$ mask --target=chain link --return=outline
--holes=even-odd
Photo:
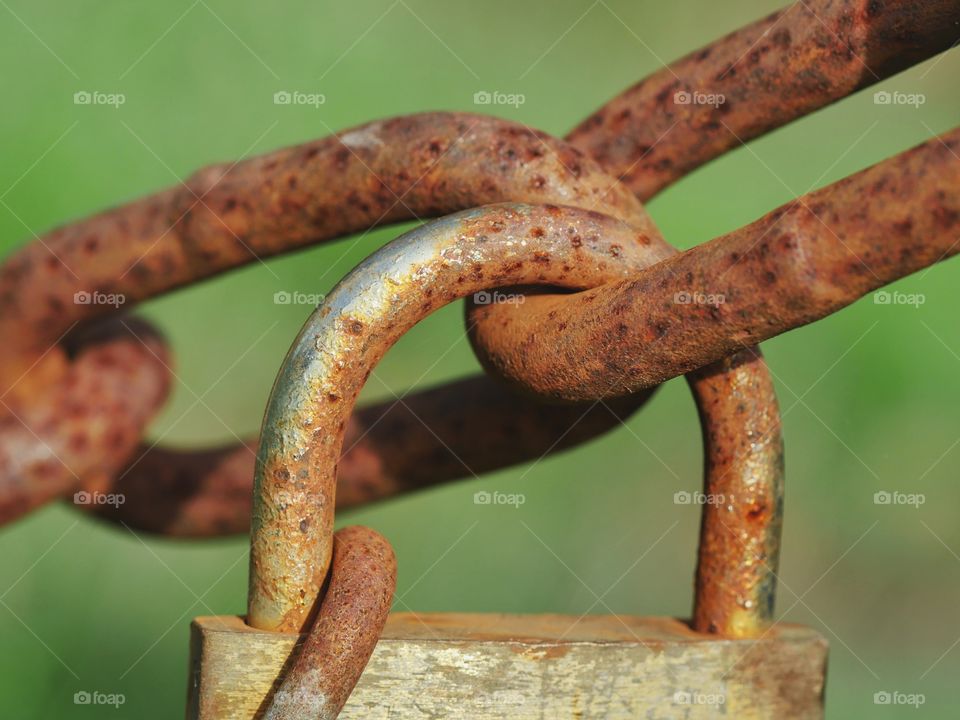
[[[387,120],[238,164],[207,168],[185,185],[49,233],[6,260],[0,269],[0,332],[15,340],[0,347],[0,375],[9,387],[0,434],[0,520],[8,521],[47,501],[91,484],[113,492],[120,477],[129,503],[124,511],[97,511],[160,533],[207,535],[244,529],[249,504],[235,500],[249,489],[253,442],[187,455],[136,443],[160,401],[156,392],[140,392],[124,377],[137,376],[163,394],[168,386],[157,367],[170,365],[163,349],[152,345],[129,365],[95,370],[102,377],[114,372],[127,395],[101,403],[78,393],[91,370],[56,342],[76,324],[116,311],[107,305],[75,303],[75,293],[121,294],[133,303],[253,260],[404,218],[432,216],[502,200],[574,204],[628,219],[655,237],[657,232],[625,188],[609,178],[612,174],[643,199],[723,152],[950,47],[959,37],[957,0],[913,1],[889,5],[862,1],[819,0],[795,5],[712,43],[629,89],[585,121],[564,143],[524,126],[470,115],[434,114]],[[388,472],[402,454],[375,444],[356,451],[356,474],[344,477],[345,497],[379,497],[421,486],[422,478]],[[701,335],[681,336],[657,347],[679,360],[671,368],[661,361],[658,378],[630,382],[648,385],[705,364],[749,342],[733,327],[708,334],[710,349],[701,349]],[[510,376],[511,368],[492,358],[509,356],[510,336],[486,330],[502,311],[495,305],[476,317],[481,328],[474,334],[491,367]],[[539,455],[539,442],[507,450],[497,437],[517,438],[504,427],[481,452],[491,469]],[[177,488],[154,514],[147,472],[168,466],[166,487]],[[60,418],[59,407],[80,408],[89,421],[79,428],[36,420],[37,413]],[[550,421],[556,410],[527,405],[523,429]],[[683,103],[684,93],[707,92],[725,98],[722,104]],[[469,416],[494,419],[481,391],[465,398],[479,403]],[[424,456],[441,457],[444,446],[428,440],[426,445],[411,444]],[[425,482],[439,482],[463,475],[462,468],[448,466]],[[615,426],[595,413],[586,439]],[[469,432],[448,446],[458,455],[470,454]],[[610,357],[636,368],[640,363],[618,345]],[[495,383],[479,378],[475,382],[496,397]],[[82,273],[71,279],[57,256]],[[604,376],[600,382],[617,394],[625,391]],[[797,325],[800,320],[784,318],[778,332]],[[659,334],[664,323],[647,324],[645,333]],[[908,220],[920,209],[897,205]],[[535,385],[533,372],[513,379]],[[904,259],[904,273],[917,267]]]

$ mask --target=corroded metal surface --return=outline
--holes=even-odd
[[[747,640],[714,637],[693,632],[685,622],[673,618],[614,615],[571,616],[412,612],[391,614],[365,671],[340,716],[345,720],[398,719],[407,720],[679,720],[822,720],[828,642],[812,629],[779,622],[760,638]],[[252,630],[238,616],[198,617],[191,625],[190,720],[254,720],[286,664],[300,635]],[[689,702],[694,694],[714,702]]]
[[[335,469],[351,407],[371,370],[391,345],[426,314],[451,301],[491,286],[542,284],[581,288],[635,272],[674,253],[669,247],[610,217],[571,208],[548,206],[501,205],[450,216],[421,227],[380,250],[340,282],[306,324],[281,369],[265,415],[256,481],[251,558],[249,623],[267,630],[300,630],[319,596],[329,561],[335,497]],[[713,368],[692,383],[704,421],[708,492],[725,500],[705,506],[705,542],[719,555],[700,565],[698,593],[697,629],[738,636],[754,635],[770,616],[777,559],[782,488],[782,450],[776,401],[760,357],[744,354],[724,366]],[[512,313],[523,313],[527,298],[505,295],[500,303]]]
[[[112,483],[129,459],[129,449],[139,443],[149,422],[167,396],[169,388],[169,358],[161,338],[145,322],[128,319],[110,322],[88,332],[73,334],[68,343],[57,346],[40,358],[32,371],[7,382],[0,398],[0,520],[12,518],[64,494],[69,489],[79,507],[101,507],[114,491]]]
[[[703,164],[749,140],[784,125],[951,47],[960,39],[960,0],[812,0],[794,3],[707,46],[649,76],[606,104],[566,137],[627,185],[644,200]]]
[[[773,617],[783,515],[784,464],[780,414],[773,383],[758,350],[748,349],[699,370],[687,378],[696,400],[702,428],[704,455],[704,491],[707,503],[703,512],[698,553],[693,625],[697,631],[733,637],[755,637],[764,633]]]
[[[335,474],[347,422],[359,391],[377,362],[401,335],[430,312],[454,300],[490,287],[523,284],[548,284],[578,288],[593,286],[616,274],[626,278],[632,270],[621,257],[644,258],[649,264],[669,255],[667,245],[605,215],[555,206],[504,205],[448,216],[410,232],[370,256],[335,287],[305,325],[283,365],[270,398],[261,431],[260,460],[257,464],[251,554],[251,581],[248,620],[253,627],[274,630],[299,630],[318,596],[329,566],[334,509]],[[522,303],[508,296],[502,305],[511,312],[522,313]]]
[[[110,304],[74,302],[76,292],[96,292],[125,298],[125,306],[250,262],[392,222],[441,215],[484,204],[507,201],[577,205],[624,218],[648,234],[656,234],[637,200],[594,162],[566,143],[519,124],[466,113],[427,113],[374,122],[326,138],[231,164],[211,166],[198,172],[182,186],[52,231],[7,259],[0,270],[0,336],[19,338],[16,344],[0,346],[0,368],[13,364],[20,354],[44,352],[72,323],[114,313]]]
[[[574,447],[618,426],[650,397],[652,390],[600,404],[571,405],[549,408],[514,393],[483,375],[404,395],[402,399],[357,409],[347,421],[343,453],[337,468],[337,507],[342,510],[430,487],[458,478],[468,478]],[[83,506],[104,519],[123,523],[133,529],[182,537],[205,537],[250,532],[256,438],[245,443],[195,451],[138,448],[135,456],[144,458],[122,474],[110,486],[110,492],[123,494],[124,503]]]
[[[304,641],[294,653],[292,663],[272,697],[263,716],[264,720],[332,720],[338,716],[358,681],[372,654],[385,625],[396,586],[397,562],[391,546],[383,537],[368,528],[354,525],[335,532],[330,578],[321,606]]]
[[[71,326],[116,312],[111,304],[75,302],[77,292],[123,299],[122,307],[254,260],[399,220],[427,217],[503,200],[573,204],[621,217],[652,238],[658,234],[638,201],[597,165],[568,144],[526,126],[489,117],[458,113],[429,113],[370,123],[311,143],[274,152],[230,166],[216,166],[200,171],[180,189],[173,189],[53,231],[8,258],[0,268],[0,336],[17,339],[0,347],[0,383],[28,375],[19,388],[49,385],[51,372],[75,374],[83,369],[52,368],[36,360]],[[77,477],[44,467],[37,469],[45,491],[20,510],[76,488]],[[131,399],[97,421],[123,427],[136,427],[152,398]],[[149,449],[137,462],[153,468],[160,462],[203,470],[210,456],[179,456],[168,451]],[[214,502],[223,477],[194,476],[192,498],[213,490],[207,500]],[[49,435],[56,428],[45,428],[36,437],[37,446],[56,445],[65,439]],[[85,482],[84,469],[100,459],[80,454],[75,472]],[[137,440],[132,434],[115,453],[133,458]],[[552,410],[530,408],[530,419],[548,423]],[[18,514],[12,511],[0,513],[0,519],[9,520]],[[75,404],[78,399],[66,394],[60,401]],[[511,450],[501,450],[506,457],[522,459]],[[246,455],[246,448],[237,446],[233,455]]]
[[[890,3],[873,0],[811,0],[791,7],[715,42],[643,81],[606,105],[570,135],[567,144],[521,125],[471,115],[436,113],[372,123],[328,138],[231,165],[214,166],[198,173],[185,184],[44,235],[0,266],[0,336],[18,338],[0,348],[0,385],[9,386],[26,371],[33,381],[19,383],[20,389],[68,382],[65,365],[36,359],[73,323],[112,312],[106,305],[74,303],[74,292],[122,294],[128,304],[254,260],[395,220],[432,216],[490,202],[506,201],[551,202],[588,207],[622,217],[651,235],[656,232],[637,203],[603,171],[622,177],[641,199],[739,142],[773,129],[948,47],[958,36],[959,0]],[[19,511],[77,487],[73,473],[37,466],[38,492]],[[138,426],[153,400],[129,401],[94,421],[119,427]],[[140,460],[150,468],[165,460],[182,470],[203,471],[212,455],[194,456],[151,450]],[[194,497],[216,501],[222,473],[193,476]],[[28,457],[65,442],[63,436],[37,435]],[[81,452],[70,469],[85,483],[87,468],[99,461]],[[723,103],[677,102],[676,93],[723,96]],[[139,457],[132,437],[113,454]],[[9,503],[0,521],[17,516]],[[232,458],[247,454],[239,445],[227,454]]]
[[[750,225],[692,249],[630,279],[572,296],[550,295],[529,298],[521,313],[494,317],[478,306],[470,317],[476,348],[487,366],[531,392],[565,402],[617,396],[657,384],[735,352],[744,347],[831,314],[873,290],[960,252],[960,132],[959,128],[839,182],[792,201]]]

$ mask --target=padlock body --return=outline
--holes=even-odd
[[[779,624],[758,640],[731,640],[695,633],[681,620],[657,617],[399,613],[391,615],[379,644],[340,717],[348,719],[467,717],[482,720],[507,717],[528,720],[670,718],[809,719],[822,718],[827,642],[810,628]],[[243,720],[256,717],[301,636],[254,630],[238,616],[198,617],[192,624],[188,720]]]

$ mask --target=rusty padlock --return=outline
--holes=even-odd
[[[376,650],[366,638],[376,635],[393,556],[376,536],[366,536],[356,555],[370,582],[340,581],[333,523],[335,481],[345,422],[368,375],[390,346],[429,312],[456,299],[492,288],[519,285],[547,285],[581,289],[630,275],[673,254],[670,248],[605,215],[568,207],[503,204],[455,214],[413,230],[371,256],[338,284],[307,322],[285,360],[268,403],[256,473],[248,617],[197,618],[192,627],[189,717],[203,720],[335,716],[363,668],[347,668],[342,658],[373,655],[342,717],[574,718],[696,717],[821,718],[827,642],[809,629],[771,624],[782,515],[783,470],[779,415],[772,386],[758,353],[748,350],[689,377],[703,424],[706,494],[725,500],[704,505],[693,621],[612,615],[589,617],[434,614],[391,614]],[[370,616],[331,622],[338,611],[332,593],[359,595]]]

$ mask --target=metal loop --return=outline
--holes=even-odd
[[[373,530],[358,525],[338,530],[333,537],[333,554],[329,582],[316,618],[306,637],[294,653],[292,665],[269,700],[263,720],[332,720],[337,717],[359,679],[381,635],[391,606],[396,584],[396,558],[388,541]]]
[[[198,173],[183,190],[177,187],[50,233],[6,260],[0,270],[0,336],[19,339],[0,348],[0,375],[9,386],[26,372],[38,388],[45,383],[39,358],[74,322],[102,315],[104,306],[75,304],[76,292],[121,293],[134,302],[253,260],[249,250],[264,257],[356,230],[414,215],[431,216],[475,205],[506,200],[579,204],[626,218],[650,234],[656,233],[625,189],[599,172],[597,162],[644,199],[740,142],[756,137],[950,47],[960,37],[959,0],[911,0],[890,5],[857,0],[811,0],[745,27],[676,62],[613,99],[570,134],[567,145],[523,126],[465,115],[423,115],[371,124],[298,148],[287,149],[229,167],[220,166]],[[246,475],[243,445],[197,456],[148,450],[139,456],[151,468],[167,462],[181,469],[176,482],[191,485],[199,508],[219,504]],[[20,481],[6,473],[0,486],[0,521],[7,520],[77,485],[74,470],[84,483],[99,459],[79,446],[70,467],[26,470],[23,479],[46,473],[46,480]],[[83,408],[97,425],[143,429],[143,408],[124,402],[105,412],[70,394],[71,381],[47,398],[39,391],[29,399],[48,414],[60,403]],[[193,507],[170,510],[187,516],[179,523],[141,513],[134,516],[143,526],[164,531],[209,534],[243,527],[242,514],[212,518]],[[25,423],[31,442],[17,426],[0,444],[17,445],[26,457],[41,457],[68,441],[56,427]],[[676,96],[705,86],[725,99],[719,106],[677,102]],[[116,456],[128,456],[135,449],[127,439],[112,450]],[[77,282],[70,281],[58,256],[80,273]],[[97,482],[112,482],[117,472],[105,466]],[[83,385],[85,370],[80,365],[68,374]],[[242,503],[230,502],[236,514],[245,511]],[[472,133],[474,121],[490,131]],[[130,481],[145,476],[134,468]],[[129,508],[148,506],[149,497]],[[335,191],[325,180],[338,178]],[[862,72],[867,58],[872,72]]]
[[[653,394],[654,389],[597,404],[544,407],[540,401],[519,395],[483,374],[404,395],[404,403],[392,401],[356,409],[347,422],[343,453],[337,467],[337,506],[342,509],[363,505],[476,474],[482,474],[575,447],[620,425]],[[121,473],[102,491],[123,494],[125,503],[79,506],[101,518],[139,530],[183,537],[207,537],[250,532],[257,439],[241,444],[189,452],[139,446],[134,457],[142,459]],[[36,491],[28,483],[21,494],[28,497]]]
[[[666,245],[611,217],[570,207],[509,205],[492,206],[449,216],[416,229],[379,250],[339,282],[308,321],[288,355],[274,385],[263,422],[255,482],[251,556],[251,583],[248,622],[258,629],[300,631],[327,575],[334,513],[335,474],[347,422],[357,396],[370,371],[388,349],[407,330],[432,311],[460,297],[492,287],[517,284],[546,284],[578,288],[588,287],[618,274],[624,278],[643,261],[654,262],[669,253]],[[507,312],[523,312],[517,305],[503,304]]]
[[[102,317],[116,310],[105,304],[75,302],[75,296],[95,289],[100,295],[124,297],[123,307],[261,258],[399,220],[426,217],[503,200],[575,203],[621,217],[651,236],[657,233],[639,201],[593,162],[562,141],[519,124],[490,117],[457,113],[429,113],[370,123],[299,147],[284,149],[228,167],[211,167],[197,173],[184,188],[167,191],[46,234],[44,241],[30,244],[0,265],[0,336],[16,338],[16,342],[0,345],[0,376],[12,381],[22,374],[39,376],[37,358],[74,324]],[[30,484],[0,483],[0,497],[11,492],[16,498],[0,504],[0,520],[8,520],[54,495],[72,491],[76,484],[74,474],[64,467],[41,493]],[[148,448],[137,459],[155,466],[157,457],[186,471],[193,487],[213,488],[211,503],[223,485],[199,471],[205,464],[168,450]],[[125,427],[143,427],[138,413],[122,404],[95,421]],[[215,453],[214,466],[236,465],[235,456],[250,453],[243,444]],[[54,398],[32,397],[32,403],[84,403],[67,384]],[[55,428],[42,427],[34,443],[41,448],[62,442]],[[552,412],[530,404],[527,413],[539,423]],[[81,469],[97,461],[98,455],[77,449]],[[136,446],[134,438],[120,448],[122,457],[130,457]],[[374,473],[367,481],[383,484],[386,479]],[[610,426],[609,421],[597,421],[595,433]],[[495,382],[481,379],[493,396]],[[189,529],[198,523],[211,528],[202,515]],[[48,262],[52,251],[60,261]]]
[[[371,256],[341,281],[305,325],[280,371],[265,414],[255,488],[248,623],[264,630],[297,631],[303,628],[325,581],[330,558],[335,499],[335,473],[346,421],[364,381],[388,348],[426,314],[451,301],[492,286],[539,284],[581,288],[638,270],[671,254],[669,247],[612,218],[572,208],[549,206],[499,205],[450,216],[410,232]],[[708,372],[694,382],[704,427],[708,492],[726,494],[723,506],[707,505],[698,582],[696,622],[702,630],[743,636],[757,633],[771,615],[782,506],[782,452],[778,412],[769,379],[758,356],[733,359],[723,373]],[[512,312],[523,312],[523,305],[503,303]]]
[[[831,314],[881,286],[959,253],[957,235],[960,223],[960,127],[836,183],[785,204],[754,223],[696,247],[628,280],[618,281],[577,296],[545,295],[529,298],[522,313],[495,316],[485,307],[474,307],[468,317],[474,348],[485,367],[525,392],[552,401],[576,402],[637,392],[727,356],[746,347]],[[583,358],[584,347],[593,349],[593,357]]]

